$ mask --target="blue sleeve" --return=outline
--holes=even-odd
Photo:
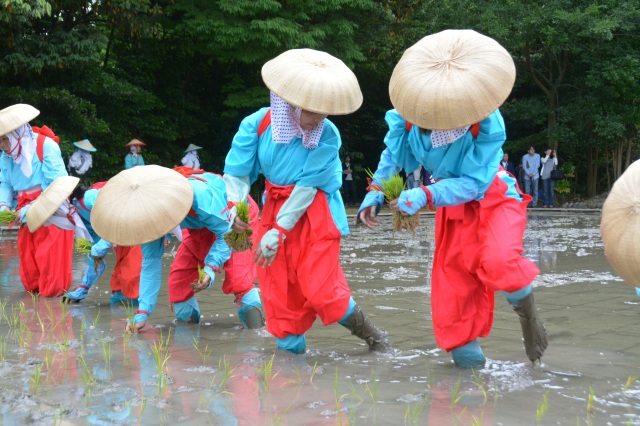
[[[388,156],[392,159],[394,166],[397,166],[396,171],[385,176],[387,178],[403,169],[408,173],[416,169],[421,163],[416,157],[412,146],[419,142],[420,134],[420,128],[416,126],[412,126],[408,131],[406,120],[395,110],[389,110],[385,116],[385,120],[390,128],[385,136],[384,142],[389,152]]]
[[[108,252],[112,245],[111,243],[103,239],[100,239],[94,243],[91,248],[91,255],[97,257],[101,257],[105,256]]]
[[[269,108],[263,108],[247,117],[241,123],[239,129],[232,141],[230,150],[225,158],[224,174],[228,174],[238,177],[249,176],[251,184],[256,180],[260,170],[257,152],[258,150],[258,128],[261,121],[267,112]]]
[[[43,192],[56,178],[68,175],[62,156],[59,145],[47,137],[44,142],[43,151],[43,161],[42,165],[43,179],[41,185]]]
[[[139,299],[139,310],[145,311],[150,314],[154,311],[158,296],[161,284],[162,270],[162,257],[164,253],[164,248],[165,240],[164,237],[157,240],[141,245],[143,258],[140,278]]]
[[[469,130],[459,141],[454,142],[453,145],[458,144],[463,149],[458,158],[450,158],[446,155],[443,160],[458,165],[460,176],[442,179],[428,187],[433,196],[433,206],[453,206],[469,201],[482,199],[485,193],[495,178],[499,165],[499,160],[502,156],[502,146],[507,138],[503,119],[498,109],[488,117],[480,122],[480,130],[478,137],[474,139]],[[447,148],[453,152],[454,147]]]
[[[231,256],[231,252],[224,239],[224,235],[229,229],[229,223],[227,220],[227,214],[224,212],[227,208],[227,199],[223,180],[216,176],[208,185],[202,182],[189,180],[193,182],[194,190],[194,210],[200,220],[205,227],[216,235],[216,238],[209,250],[205,258],[205,272],[213,278],[215,275],[214,268],[221,269],[223,265]]]
[[[0,155],[0,210],[5,210],[1,207],[6,207],[7,211],[12,209],[13,197],[14,192],[12,186],[11,186],[9,177],[7,173],[7,160],[8,158],[3,151]]]

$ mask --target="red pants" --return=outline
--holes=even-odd
[[[507,186],[497,175],[482,200],[468,202],[459,206],[438,208],[436,212],[436,248],[432,273],[432,292],[431,297],[434,332],[438,345],[448,351],[463,345],[479,337],[487,337],[492,327],[495,290],[512,292],[529,285],[539,273],[537,266],[520,254],[524,251],[523,239],[526,223],[526,206],[531,200],[530,196],[524,194],[521,202],[506,196]]]
[[[266,316],[266,328],[274,337],[283,338],[291,334],[304,334],[311,326],[318,315],[326,326],[339,321],[346,312],[351,293],[339,261],[341,235],[333,221],[325,193],[319,189],[314,200],[280,246],[271,267],[257,269]],[[267,197],[262,216],[258,234],[259,239],[272,228],[281,207],[288,198],[293,187],[278,187],[267,182]]]
[[[194,293],[190,285],[199,280],[198,267],[204,267],[204,260],[216,238],[215,234],[205,228],[200,229],[186,229],[182,231],[183,240],[179,247],[174,261],[172,265],[168,281],[169,303],[183,302],[193,297]],[[253,289],[257,274],[256,266],[253,261],[254,253],[249,250],[244,252],[233,252],[230,258],[224,265],[225,276],[222,287],[223,293],[241,296]],[[258,222],[259,208],[252,198],[248,197],[251,227],[254,231],[252,238],[255,246],[256,242],[256,234],[255,230]]]
[[[116,263],[111,278],[110,284],[112,292],[120,291],[123,295],[129,299],[137,299],[139,295],[139,287],[142,259],[142,252],[140,246],[116,246],[114,250],[116,257]]]
[[[20,254],[20,277],[26,291],[39,293],[43,297],[56,297],[66,293],[72,281],[72,260],[74,245],[74,230],[62,230],[53,225],[50,226],[42,226],[33,233],[30,232],[27,226],[22,226],[18,232],[18,246]]]

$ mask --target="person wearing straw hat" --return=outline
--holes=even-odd
[[[125,156],[124,163],[125,170],[130,169],[137,166],[145,165],[144,159],[141,153],[141,148],[147,144],[134,138],[127,144],[124,146],[130,147],[130,152]]]
[[[268,330],[276,339],[278,348],[296,353],[304,353],[306,349],[305,334],[319,316],[325,326],[338,322],[367,343],[372,350],[388,351],[392,347],[385,332],[377,328],[354,301],[339,261],[340,238],[349,232],[343,203],[340,194],[342,168],[338,153],[341,143],[340,135],[334,124],[327,119],[327,115],[344,115],[356,111],[362,103],[362,95],[355,75],[342,61],[326,53],[310,49],[292,49],[267,62],[262,68],[263,80],[271,92],[271,107],[262,109],[243,120],[226,158],[224,176],[230,201],[237,202],[247,198],[250,186],[261,172],[266,178],[266,200],[257,232],[259,241],[255,258],[258,265],[258,278],[263,296]],[[247,225],[235,217],[233,223],[240,228]]]
[[[231,252],[222,235],[229,231],[228,213],[229,209],[223,180],[220,176],[200,170],[181,168],[175,170],[153,165],[123,171],[111,178],[101,190],[92,209],[91,224],[98,235],[115,244],[127,246],[141,244],[143,257],[139,291],[139,307],[126,329],[131,332],[142,330],[155,308],[161,283],[161,271],[166,235],[174,229],[187,231],[175,260],[169,280],[169,300],[173,306],[177,319],[186,322],[200,322],[200,312],[194,293],[210,286],[224,265],[225,277],[223,292],[236,295],[239,317],[245,326],[254,328],[262,325],[262,306],[255,284],[255,269],[251,262],[228,262]],[[206,277],[193,289],[192,285],[198,280],[198,266],[202,266]],[[246,256],[251,253],[233,253]]]
[[[200,169],[200,162],[199,157],[196,151],[202,149],[202,147],[192,144],[190,144],[184,152],[185,154],[181,161],[182,165],[196,170]]]
[[[96,151],[96,149],[87,138],[73,143],[77,148],[70,157],[67,166],[70,176],[82,177],[87,175],[92,165],[92,155],[91,153]]]
[[[438,345],[452,354],[455,364],[463,367],[482,368],[486,358],[476,339],[489,335],[493,321],[494,292],[501,291],[519,316],[527,356],[532,361],[540,359],[547,346],[547,334],[534,302],[531,283],[539,272],[535,264],[523,256],[523,236],[526,224],[526,207],[532,197],[521,193],[514,178],[499,166],[506,135],[504,122],[498,108],[510,94],[515,78],[515,66],[509,53],[494,40],[471,30],[448,30],[425,37],[405,52],[393,71],[389,87],[390,97],[395,109],[386,113],[389,129],[384,141],[386,146],[373,180],[376,185],[401,169],[413,171],[420,163],[431,172],[436,180],[434,184],[404,191],[390,205],[404,214],[417,214],[422,207],[436,208],[436,250],[432,269],[431,300],[434,331]],[[371,229],[379,224],[375,216],[383,200],[383,195],[377,191],[370,191],[358,211],[358,219]]]
[[[100,190],[107,182],[98,182],[88,188],[81,186],[77,187],[71,195],[71,200],[81,219],[91,236],[90,240],[92,244],[90,252],[87,256],[87,267],[81,284],[64,295],[64,301],[77,303],[85,299],[90,289],[98,280],[106,269],[106,262],[104,258],[113,245],[109,242],[100,238],[91,225],[91,212]],[[140,246],[118,246],[114,247],[116,261],[110,282],[111,291],[110,304],[118,304],[133,305],[138,303],[139,285],[142,260],[142,254]]]
[[[17,193],[17,221],[22,225],[26,223],[27,214],[31,204],[35,200],[59,177],[68,176],[58,144],[49,137],[39,138],[32,128],[29,122],[39,115],[39,111],[31,105],[23,104],[15,104],[0,111],[0,148],[3,152],[0,158],[0,211],[11,209]],[[72,260],[74,232],[53,226],[42,226],[32,233],[27,227],[21,226],[18,232],[18,245],[20,253],[20,278],[26,290],[46,297],[58,296],[68,289],[72,279]]]

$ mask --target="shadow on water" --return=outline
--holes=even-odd
[[[32,423],[61,424],[413,424],[507,425],[514,424],[640,424],[640,298],[612,272],[605,258],[599,234],[600,214],[575,214],[564,212],[531,213],[525,237],[525,254],[542,269],[535,282],[537,302],[550,334],[550,343],[541,365],[532,365],[525,357],[518,320],[502,296],[497,294],[494,327],[490,337],[480,340],[489,361],[484,369],[477,371],[454,368],[449,355],[437,348],[433,335],[429,302],[434,226],[433,216],[424,216],[416,235],[391,233],[387,217],[375,233],[356,226],[343,241],[341,259],[355,298],[377,325],[388,330],[397,351],[392,355],[371,354],[362,343],[338,325],[323,327],[319,321],[309,333],[307,354],[296,356],[276,351],[274,339],[264,330],[250,331],[241,329],[233,301],[215,286],[198,296],[203,316],[201,325],[174,324],[164,287],[151,326],[139,335],[123,336],[123,328],[131,309],[109,305],[108,271],[82,304],[64,306],[54,299],[41,299],[25,294],[20,283],[15,240],[0,241],[0,354],[1,418],[4,425]],[[80,281],[86,265],[82,255],[74,257],[74,284]],[[174,251],[170,246],[164,260],[163,283],[167,277]]]

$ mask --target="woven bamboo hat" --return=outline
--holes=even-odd
[[[71,194],[81,179],[77,177],[67,176],[63,176],[54,180],[32,203],[27,212],[26,217],[28,228],[32,233],[41,227],[58,209]]]
[[[137,145],[143,146],[146,146],[146,143],[143,142],[135,138],[134,138],[128,144],[124,145],[128,147],[132,146]]]
[[[98,194],[91,215],[91,225],[100,237],[117,245],[130,246],[142,244],[156,240],[170,232],[185,218],[191,208],[193,200],[193,190],[185,177],[170,169],[155,165],[135,167],[121,172],[111,178]]]
[[[628,284],[640,288],[640,194],[638,190],[640,183],[640,159],[629,166],[614,184],[603,206],[601,224],[601,232],[606,257],[615,271]]]
[[[74,142],[73,145],[83,150],[90,152],[95,152],[96,148],[92,145],[88,139],[87,139],[82,140],[77,142]]]
[[[16,104],[0,110],[0,135],[4,135],[29,122],[39,115],[40,111],[28,104]]]
[[[392,104],[405,119],[423,128],[433,130],[451,130],[476,123],[487,117],[507,99],[514,84],[516,73],[514,62],[509,53],[495,40],[471,30],[446,30],[425,37],[406,50],[393,72],[390,80],[389,91]]]
[[[192,144],[190,144],[184,152],[186,153],[187,152],[202,149],[202,147]]]
[[[341,60],[327,53],[311,49],[291,49],[264,64],[262,68],[262,78],[267,87],[273,92],[293,106],[315,113],[327,115],[344,115],[354,112],[361,106],[363,99],[356,76]]]

